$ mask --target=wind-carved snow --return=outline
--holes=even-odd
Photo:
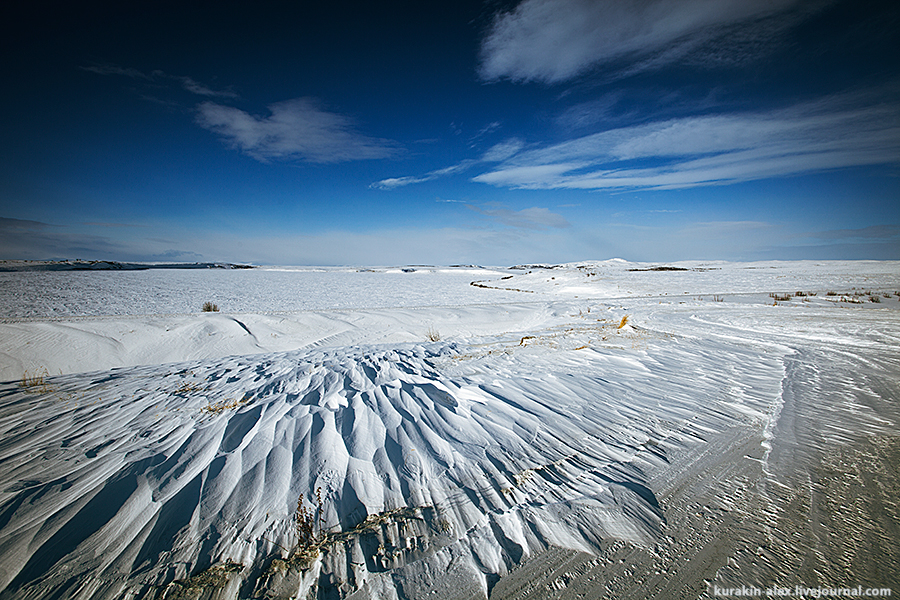
[[[27,379],[0,384],[0,598],[177,598],[204,591],[211,598],[300,598],[319,589],[352,598],[484,597],[501,576],[552,547],[598,554],[611,539],[649,548],[668,543],[667,508],[658,493],[675,485],[708,451],[723,447],[724,432],[739,430],[757,448],[784,433],[783,403],[818,380],[798,369],[815,369],[816,360],[799,360],[811,352],[851,356],[854,346],[889,352],[898,328],[883,312],[863,311],[849,316],[831,305],[782,307],[691,300],[678,305],[657,297],[621,305],[599,301],[543,299],[533,304],[454,309],[477,335],[428,343],[390,343],[316,347]],[[842,371],[827,375],[836,399],[827,410],[857,411],[871,432],[892,432],[893,423],[878,420],[861,402],[841,401],[842,388],[859,385],[860,377],[839,381]],[[300,496],[321,520],[317,550],[304,552],[293,521]],[[437,312],[370,312],[365,324],[382,319],[410,328],[415,318]],[[590,285],[583,269],[559,269],[542,274],[549,294],[556,295],[555,276]],[[870,396],[886,396],[880,386],[891,359],[871,370]],[[240,317],[238,325],[260,340],[271,322]],[[827,338],[831,347],[809,347]],[[757,453],[769,461],[771,446]],[[762,464],[772,478],[779,470]],[[858,359],[847,358],[847,374]]]
[[[76,597],[113,597],[136,585],[144,594],[217,563],[241,563],[251,572],[297,543],[291,519],[299,494],[311,499],[320,488],[325,529],[350,532],[369,517],[407,508],[416,510],[409,519],[344,540],[325,551],[316,565],[336,587],[352,590],[383,571],[400,569],[429,555],[464,556],[470,577],[486,587],[488,574],[504,574],[524,556],[552,545],[590,551],[607,537],[652,545],[664,515],[643,477],[646,466],[664,467],[668,451],[702,440],[706,432],[744,414],[763,419],[778,378],[777,361],[743,363],[736,354],[729,363],[735,371],[726,379],[709,366],[720,358],[684,342],[663,341],[657,351],[569,350],[496,343],[500,357],[461,344],[443,343],[386,348],[370,347],[328,352],[298,352],[53,379],[51,399],[7,386],[2,417],[3,481],[19,482],[3,491],[5,524],[0,541],[6,593],[26,597],[34,588]],[[91,593],[79,588],[89,578]],[[741,382],[755,376],[754,387]]]

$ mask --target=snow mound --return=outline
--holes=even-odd
[[[564,381],[510,380],[510,387],[441,374],[435,365],[458,365],[465,357],[453,343],[274,354],[177,365],[146,367],[48,379],[41,390],[6,385],[0,392],[1,480],[17,482],[1,491],[0,585],[10,597],[29,597],[34,593],[87,598],[118,597],[127,590],[148,594],[213,565],[240,565],[241,576],[273,589],[271,559],[286,560],[298,541],[292,519],[300,493],[310,500],[320,489],[322,527],[333,537],[314,565],[338,586],[353,590],[377,573],[411,564],[430,554],[460,555],[477,582],[487,573],[502,573],[532,551],[552,544],[589,551],[608,536],[648,544],[657,536],[662,513],[633,461],[641,447],[602,410],[587,415],[583,401],[559,401],[579,391]],[[295,568],[294,595],[306,584]]]

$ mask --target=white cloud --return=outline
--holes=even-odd
[[[765,38],[767,30],[784,28],[785,22],[800,18],[800,12],[789,13],[799,8],[809,12],[824,4],[787,0],[750,1],[744,0],[647,0],[639,2],[619,0],[523,0],[515,9],[497,15],[481,47],[480,76],[486,80],[542,81],[552,83],[570,79],[598,65],[625,58],[642,64],[641,70],[683,58],[691,51],[705,45],[710,46],[700,53],[705,61],[722,62],[724,52],[753,52],[754,43],[718,45],[714,42],[728,32],[730,40]],[[780,17],[763,24],[765,17]],[[741,35],[735,35],[737,26],[741,26]]]
[[[467,159],[453,165],[432,171],[428,174],[430,178],[434,178],[457,173],[467,170],[476,164],[478,161]]]
[[[483,154],[481,160],[487,162],[500,162],[508,159],[517,153],[524,147],[525,143],[520,139],[516,138],[512,138],[496,144]]]
[[[616,92],[608,93],[599,98],[573,105],[562,112],[555,120],[556,124],[564,130],[576,130],[594,126],[605,121],[617,118],[622,119],[622,110],[616,118],[615,109],[624,103],[625,95],[621,90]],[[627,109],[632,118],[638,116],[637,112],[633,106]]]
[[[488,124],[479,130],[475,135],[471,137],[470,142],[474,142],[481,139],[485,136],[495,131],[501,127],[501,123],[499,121],[495,121]]]
[[[256,116],[236,108],[208,101],[200,104],[197,110],[197,124],[220,135],[226,142],[260,161],[296,159],[319,163],[329,163],[355,160],[384,158],[394,155],[397,151],[396,144],[387,140],[368,137],[357,132],[350,119],[345,116],[323,110],[315,100],[310,98],[298,98],[273,104],[268,107],[271,114],[267,117]]]
[[[181,82],[182,86],[185,90],[195,94],[210,97],[232,98],[236,98],[237,94],[233,92],[225,90],[215,90],[197,81],[190,77],[184,76],[175,78]]]
[[[860,98],[846,95],[766,113],[696,116],[616,129],[574,139],[547,147],[520,152],[491,171],[475,176],[474,181],[505,187],[537,189],[669,189],[725,184],[857,166],[900,163],[900,109],[893,101],[860,103]]]
[[[525,144],[521,139],[511,138],[493,146],[485,152],[479,160],[467,159],[453,165],[431,171],[421,176],[403,176],[384,179],[370,184],[369,188],[389,190],[408,185],[421,183],[465,171],[482,162],[501,162],[510,158],[521,150]]]
[[[479,162],[471,159],[467,159],[456,164],[429,172],[422,176],[406,176],[389,178],[375,182],[369,185],[370,188],[375,189],[389,190],[408,185],[422,183],[448,175],[461,172],[470,168]]]
[[[369,188],[378,189],[389,190],[408,185],[420,183],[428,181],[435,177],[429,176],[419,177],[409,176],[389,178],[370,184]]]

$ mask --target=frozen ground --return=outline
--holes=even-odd
[[[0,496],[0,598],[649,598],[694,598],[709,595],[710,586],[892,587],[900,591],[900,511],[897,507],[900,421],[900,262],[634,264],[615,260],[517,269],[304,270],[0,273],[3,318],[0,329]],[[304,544],[295,522],[301,493],[303,512],[318,517],[316,541]],[[196,313],[205,299],[219,303],[222,313]]]

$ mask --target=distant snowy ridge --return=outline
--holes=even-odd
[[[226,263],[205,262],[185,263],[137,263],[97,260],[88,261],[84,260],[40,261],[10,260],[1,260],[0,265],[0,272],[31,271],[103,271],[118,270],[127,271],[157,269],[248,269],[253,267],[249,265]]]

